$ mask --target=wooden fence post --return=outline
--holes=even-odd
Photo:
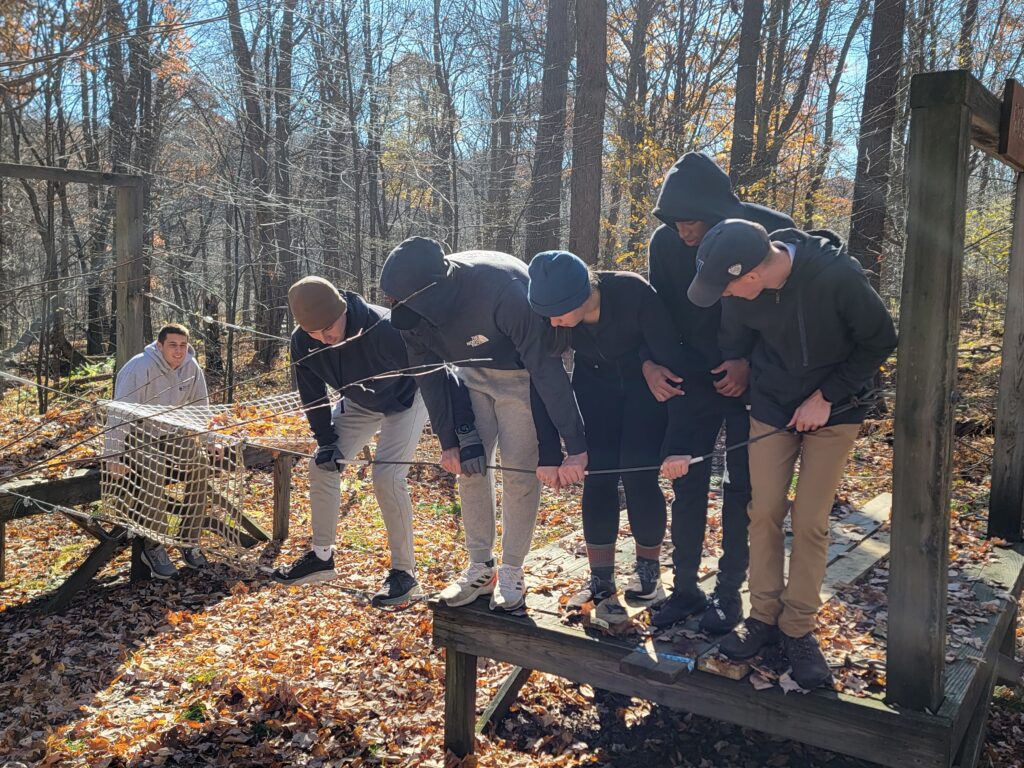
[[[1024,173],[1017,173],[1012,241],[1009,259],[1009,269],[1002,351],[1002,361],[995,426],[995,441],[989,511],[988,535],[1016,542],[1021,540],[1024,514]]]
[[[142,351],[147,343],[143,336],[144,293],[147,288],[143,255],[143,191],[141,181],[137,184],[121,186],[116,189],[116,211],[115,234],[117,293],[117,336],[116,367],[117,371],[132,357]]]
[[[912,709],[937,711],[944,696],[949,515],[954,399],[969,150],[971,145],[971,113],[967,104],[968,72],[918,74],[912,81],[908,176],[910,184],[907,239],[901,304],[895,423],[892,534],[887,641],[887,700]]]
[[[279,542],[285,541],[289,534],[289,521],[292,472],[295,461],[290,454],[280,453],[274,458],[273,469],[274,490],[273,495],[273,525],[272,536],[274,541]]]
[[[448,645],[445,649],[446,677],[445,684],[444,747],[458,758],[463,758],[475,751],[475,710],[477,679],[477,656],[458,651]]]

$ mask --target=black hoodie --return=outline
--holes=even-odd
[[[390,254],[381,272],[381,288],[387,296],[404,302],[392,311],[397,325],[400,309],[410,310],[424,320],[402,332],[412,364],[459,361],[480,357],[486,361],[463,365],[504,370],[525,369],[553,419],[570,455],[586,451],[583,423],[561,358],[553,353],[552,331],[545,320],[533,312],[527,298],[528,272],[525,264],[511,255],[490,251],[467,251],[444,256],[438,244],[424,238],[410,238]],[[449,401],[435,376],[425,376],[419,380],[434,429],[447,430],[452,423]]]
[[[669,310],[683,346],[684,370],[674,372],[686,379],[684,387],[691,397],[714,393],[710,371],[724,360],[717,342],[721,310],[720,303],[708,308],[697,307],[687,299],[686,292],[696,272],[695,262],[697,246],[689,246],[680,238],[675,225],[676,220],[702,221],[711,226],[727,218],[739,218],[761,224],[768,232],[793,226],[792,220],[786,215],[756,204],[741,202],[733,191],[729,177],[704,153],[691,152],[684,155],[667,174],[653,214],[665,223],[656,230],[649,243],[649,279]]]
[[[416,379],[408,376],[375,379],[356,386],[348,386],[355,382],[380,374],[408,367],[406,347],[399,331],[391,326],[384,308],[366,303],[362,297],[352,292],[344,292],[347,303],[345,344],[332,347],[314,339],[298,326],[291,335],[291,358],[296,370],[297,383],[301,401],[307,409],[307,417],[318,444],[322,446],[334,444],[337,438],[330,411],[327,386],[342,391],[344,397],[371,411],[386,414],[401,412],[412,405],[417,389]],[[472,423],[468,396],[456,399],[456,393],[449,391],[459,423]],[[443,431],[434,429],[444,449],[459,445],[454,429]]]
[[[775,427],[785,427],[800,404],[819,388],[835,410],[869,389],[875,374],[896,346],[897,339],[893,321],[881,299],[868,282],[859,263],[848,255],[839,237],[832,232],[786,229],[771,234],[772,241],[796,246],[792,271],[782,289],[763,291],[755,300],[723,297],[720,345],[726,358],[749,357],[751,361],[751,417]],[[828,424],[860,423],[865,415],[866,407],[860,406],[832,416]]]

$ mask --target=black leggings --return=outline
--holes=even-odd
[[[624,379],[617,375],[604,375],[591,366],[577,365],[573,374],[573,387],[585,425],[588,454],[588,470],[660,465],[662,441],[667,419],[666,405],[656,401],[642,377]],[[621,475],[626,497],[628,518],[634,538],[641,547],[661,546],[666,530],[666,502],[658,482],[658,469],[650,471],[589,475],[585,478],[582,502],[584,535],[587,544],[606,545],[616,542],[619,525],[618,483]]]

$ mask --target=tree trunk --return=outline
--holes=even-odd
[[[526,213],[525,257],[527,261],[537,252],[556,249],[560,242],[562,173],[564,149],[568,69],[571,52],[569,36],[569,0],[549,0],[546,21],[546,34],[541,106],[529,202]]]
[[[500,0],[496,60],[491,76],[491,144],[489,154],[489,171],[485,225],[491,247],[501,252],[512,252],[512,229],[510,211],[510,198],[514,162],[511,145],[512,129],[511,98],[513,66],[512,55],[512,31],[509,17],[510,0]]]
[[[743,5],[737,63],[736,94],[730,158],[730,177],[734,186],[743,186],[751,165],[753,154],[754,126],[757,104],[758,63],[761,45],[761,27],[764,14],[764,0],[744,0]]]
[[[602,186],[602,163],[606,101],[608,87],[606,63],[607,53],[607,0],[587,0],[576,5],[577,65],[573,122],[569,249],[589,264],[596,265],[599,259]]]
[[[891,154],[892,128],[896,112],[897,87],[901,65],[905,19],[905,0],[876,0],[872,24],[861,123],[851,217],[849,251],[869,273],[869,278],[875,289],[879,288],[886,222],[886,199]]]

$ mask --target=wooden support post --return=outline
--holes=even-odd
[[[143,190],[141,185],[117,187],[116,194],[115,244],[117,264],[117,343],[116,366],[118,371],[133,356],[143,351],[146,343],[143,336],[144,324],[144,293],[148,287],[143,256]]]
[[[515,665],[494,696],[484,709],[476,723],[475,732],[479,734],[490,724],[497,724],[508,712],[511,706],[515,701],[521,688],[528,680],[533,670]]]
[[[912,709],[937,711],[944,695],[949,514],[953,432],[953,415],[969,151],[971,143],[971,111],[965,101],[970,74],[955,72],[917,75],[912,82],[908,178],[910,182],[908,229],[901,306],[895,421],[894,466],[887,670],[887,700]]]
[[[136,535],[131,540],[131,554],[129,578],[130,583],[136,583],[150,579],[151,573],[150,568],[142,561],[142,553],[145,542],[143,537]]]
[[[274,541],[282,542],[287,539],[289,532],[290,499],[291,487],[291,474],[294,463],[294,458],[288,454],[280,453],[275,457],[273,467],[274,491],[273,524],[272,536]]]
[[[0,519],[0,582],[6,581],[6,521]]]
[[[995,426],[995,446],[993,458],[988,528],[988,535],[1015,542],[1021,540],[1024,520],[1024,173],[1018,173],[1017,178],[1012,241],[1009,258],[1009,269],[1002,354],[1002,361]]]
[[[445,647],[446,667],[444,733],[444,747],[458,758],[463,758],[475,751],[475,707],[477,676],[477,656],[458,651],[450,647]]]
[[[121,526],[115,526],[110,532],[91,552],[87,558],[60,587],[46,609],[50,613],[63,611],[69,604],[74,595],[87,586],[95,574],[121,550],[125,545],[127,537],[127,530]]]

